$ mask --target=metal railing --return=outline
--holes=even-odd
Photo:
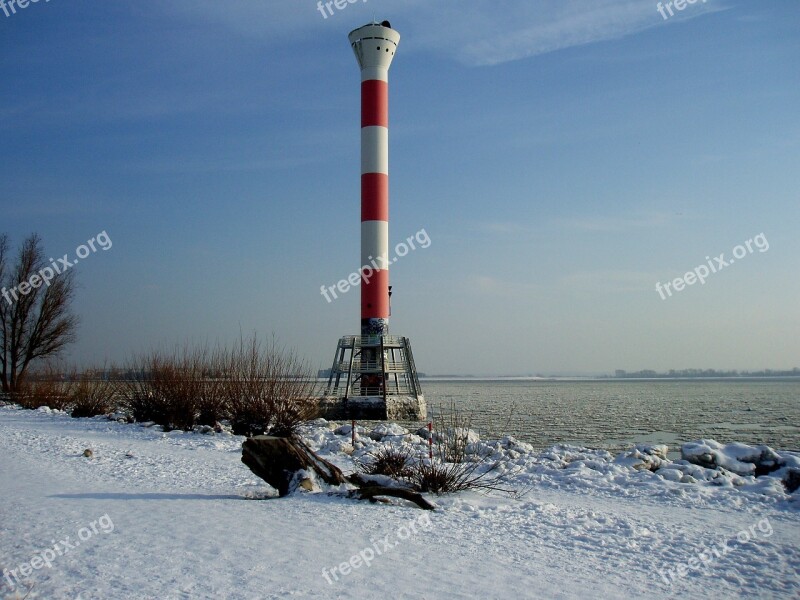
[[[400,395],[420,397],[421,391],[408,339],[400,336],[376,335],[342,337],[339,341],[328,381],[326,395],[344,398],[374,396]]]

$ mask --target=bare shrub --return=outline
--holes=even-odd
[[[470,440],[470,435],[472,420],[471,415],[463,415],[453,401],[446,412],[440,411],[434,421],[434,441],[435,451],[433,459],[418,460],[412,465],[409,479],[414,487],[420,491],[438,494],[450,493],[473,489],[501,491],[507,492],[511,491],[502,486],[504,475],[498,472],[504,461],[490,461],[486,454],[479,452]]]
[[[220,348],[211,353],[204,347],[193,349],[187,347],[169,354],[154,352],[135,359],[125,386],[126,406],[136,421],[152,421],[168,429],[190,429],[199,424],[211,425],[228,418],[235,434],[251,436],[266,433],[278,436],[293,436],[299,425],[317,416],[316,381],[307,365],[295,353],[278,346],[275,341],[265,346],[256,336],[247,340],[243,339],[231,350]]]
[[[192,349],[187,346],[167,354],[154,351],[134,361],[133,376],[127,383],[127,406],[136,421],[152,421],[162,426],[166,430],[180,429],[190,431],[197,423],[204,390],[204,373],[207,368],[207,352],[206,348]]]
[[[269,433],[276,436],[288,436],[295,435],[300,425],[319,416],[319,410],[317,382],[306,362],[293,352],[284,350],[276,352],[273,345],[270,355],[273,365],[272,373],[276,383],[269,388],[269,405],[273,416]]]
[[[133,359],[129,371],[130,375],[124,383],[124,388],[126,397],[124,401],[125,406],[130,412],[134,420],[138,422],[153,422],[163,424],[168,422],[168,408],[164,397],[155,393],[151,377],[153,373],[161,370],[162,360],[157,354],[154,353]]]
[[[470,433],[472,429],[472,419],[471,414],[463,414],[456,406],[455,402],[451,402],[447,410],[439,410],[437,415],[434,419],[434,429],[436,433],[434,437],[434,443],[440,460],[446,463],[460,464],[465,462],[471,449],[470,440]]]
[[[357,461],[358,466],[360,471],[368,475],[384,475],[399,480],[410,480],[413,475],[413,466],[415,461],[413,452],[409,447],[396,448],[385,445],[368,454],[369,459],[365,461]]]
[[[490,462],[480,461],[465,463],[448,463],[434,457],[433,460],[420,460],[413,465],[410,480],[414,487],[421,492],[429,492],[437,494],[452,493],[472,489],[507,491],[501,484],[503,476],[495,472],[501,466],[501,461]]]
[[[116,404],[118,388],[118,382],[107,379],[94,380],[88,373],[84,372],[75,383],[71,391],[71,416],[77,418],[108,414],[116,408]]]
[[[224,377],[226,351],[218,347],[212,354],[202,373],[202,379],[201,394],[198,400],[198,409],[197,424],[202,425],[208,425],[213,426],[222,421],[229,418],[229,411],[226,402],[225,389],[226,383]]]
[[[287,437],[295,433],[300,424],[315,417],[318,413],[316,394],[317,383],[306,363],[294,352],[278,346],[275,340],[266,346],[254,335],[250,340],[241,339],[239,345],[227,353],[224,362],[226,379],[223,390],[234,434],[250,436],[265,434]]]
[[[127,405],[136,421],[152,421],[168,429],[190,430],[196,425],[214,425],[229,416],[225,393],[225,382],[222,377],[225,366],[225,351],[220,350],[210,353],[206,347],[193,348],[186,346],[168,353],[154,352],[135,360],[134,376],[127,384]]]
[[[167,423],[160,423],[167,429],[192,430],[197,423],[204,390],[204,382],[203,378],[207,363],[207,352],[206,348],[192,349],[187,346],[163,358],[158,368],[151,374],[155,395],[162,398],[167,408]]]
[[[11,400],[24,408],[35,409],[43,406],[59,410],[64,410],[69,406],[71,399],[70,395],[71,385],[70,377],[60,372],[51,364],[46,364],[40,371],[31,374],[21,382],[19,382],[16,390],[10,394]]]
[[[268,370],[263,363],[261,346],[255,338],[247,343],[241,338],[239,345],[231,350],[226,351],[222,359],[225,377],[222,393],[234,434],[250,436],[262,434],[267,430],[269,423],[269,415],[266,390]]]

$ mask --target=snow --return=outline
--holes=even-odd
[[[378,425],[369,432],[369,436],[376,441],[380,441],[386,437],[401,437],[407,435],[410,431],[395,423],[383,423]]]
[[[705,465],[715,465],[740,475],[750,475],[756,473],[756,464],[774,467],[785,462],[781,460],[781,456],[767,446],[751,446],[740,443],[735,443],[723,445],[713,440],[701,440],[701,441],[685,444],[682,448],[682,457],[688,460],[692,460]]]
[[[0,406],[0,598],[40,599],[325,598],[752,598],[796,598],[800,596],[800,491],[788,495],[780,481],[783,470],[800,465],[797,454],[771,451],[784,466],[767,476],[755,478],[748,466],[771,455],[763,448],[701,440],[685,447],[681,460],[668,460],[665,448],[641,446],[616,456],[604,451],[559,444],[541,453],[511,437],[495,440],[470,439],[472,451],[502,462],[500,468],[514,494],[470,492],[431,498],[439,507],[430,513],[399,501],[376,505],[318,493],[300,492],[282,500],[240,462],[242,438],[225,432],[185,433],[98,418],[77,420],[55,410],[27,411]],[[349,428],[318,420],[302,430],[311,448],[347,471],[358,460],[366,460],[383,443],[427,453],[428,441],[393,424],[381,425],[378,433],[358,427],[355,449]],[[711,455],[721,468],[708,468],[686,460]],[[17,586],[9,571],[30,570]]]

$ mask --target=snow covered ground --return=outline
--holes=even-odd
[[[471,492],[433,499],[440,507],[431,513],[398,503],[374,505],[306,491],[284,499],[261,499],[269,489],[240,462],[242,438],[230,435],[172,432],[100,419],[75,419],[46,409],[28,411],[0,406],[0,598],[58,599],[307,598],[800,598],[800,491],[787,495],[777,477],[753,478],[743,466],[740,475],[664,460],[657,472],[641,469],[642,463],[663,460],[648,452],[616,457],[604,451],[558,446],[541,453],[511,439],[474,443],[504,461],[509,484],[521,493],[515,496]],[[333,433],[334,425],[319,422],[303,431],[309,444],[341,467],[352,470],[350,436]],[[699,455],[714,455],[734,469],[750,456],[744,447],[725,448],[708,441],[691,447]],[[383,440],[425,448],[423,439],[408,435]],[[354,455],[361,456],[379,444],[363,434]],[[403,433],[385,425],[384,432]]]

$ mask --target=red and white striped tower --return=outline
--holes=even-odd
[[[361,335],[387,335],[390,310],[389,277],[389,243],[388,222],[389,218],[388,155],[388,72],[400,39],[400,34],[391,28],[388,20],[380,24],[369,24],[356,29],[349,34],[349,39],[361,69],[361,266],[363,270],[361,297]]]
[[[361,335],[340,337],[325,392],[323,414],[338,420],[343,414],[349,418],[420,420],[426,417],[426,405],[417,374],[409,338],[387,335],[390,312],[389,261],[388,124],[388,72],[400,39],[399,33],[392,29],[388,21],[366,25],[351,32],[348,37],[361,69]]]

